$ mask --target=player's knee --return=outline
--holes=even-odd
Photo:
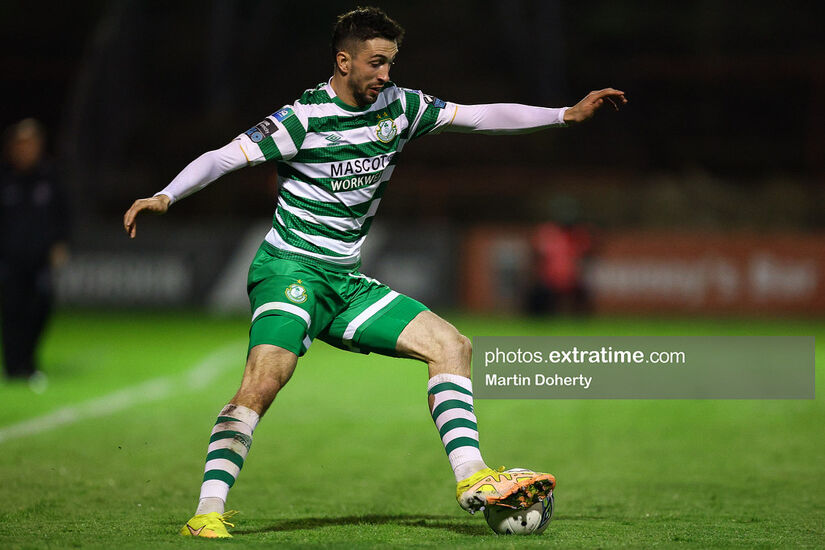
[[[470,376],[470,364],[472,353],[472,345],[471,340],[451,327],[451,330],[441,332],[437,337],[433,352],[433,362],[438,363],[456,374],[468,377]]]
[[[457,348],[456,352],[460,355],[461,359],[460,363],[461,367],[460,375],[470,378],[470,369],[472,357],[472,343],[470,339],[459,332],[458,337]]]
[[[455,352],[461,356],[468,364],[471,360],[472,356],[472,344],[471,340],[467,337],[460,333],[457,333],[455,343]]]

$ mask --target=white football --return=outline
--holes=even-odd
[[[542,533],[549,525],[554,509],[554,498],[552,493],[547,497],[525,509],[514,509],[502,506],[487,506],[484,510],[485,519],[492,530],[498,534],[513,534],[522,535]]]

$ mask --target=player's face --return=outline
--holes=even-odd
[[[360,107],[375,103],[382,88],[389,80],[390,67],[393,63],[398,52],[397,42],[381,38],[375,38],[360,43],[360,47],[352,58],[347,81],[352,95]]]

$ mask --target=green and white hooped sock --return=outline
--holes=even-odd
[[[255,411],[240,405],[228,404],[222,409],[213,428],[210,439],[199,503],[196,514],[203,514],[211,512],[223,513],[228,492],[234,483],[244,463],[252,443],[252,434],[259,420],[259,416]]]
[[[486,466],[479,451],[479,439],[476,416],[473,411],[472,384],[470,379],[458,375],[448,374],[438,374],[429,379],[428,394],[435,396],[431,414],[440,435],[457,482],[465,479]]]

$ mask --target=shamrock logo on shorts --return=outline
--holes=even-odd
[[[291,301],[295,303],[302,303],[306,301],[308,297],[306,289],[299,283],[301,282],[299,279],[298,283],[294,283],[289,285],[285,290],[285,294],[287,298]]]

